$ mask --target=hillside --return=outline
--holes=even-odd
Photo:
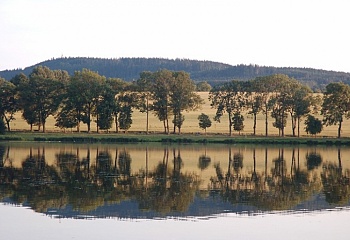
[[[195,81],[206,81],[213,85],[233,79],[246,80],[252,79],[259,76],[263,76],[280,73],[285,74],[298,80],[309,86],[313,89],[323,89],[328,83],[341,81],[350,84],[350,73],[331,71],[320,70],[308,68],[298,68],[282,67],[284,68],[253,65],[238,65],[234,66],[218,62],[181,59],[145,58],[124,58],[114,59],[92,58],[59,58],[48,60],[26,68],[22,69],[0,71],[0,77],[9,80],[17,74],[21,72],[28,75],[35,66],[42,65],[46,66],[54,70],[59,69],[68,71],[71,75],[76,71],[85,68],[93,70],[106,77],[121,78],[125,80],[130,81],[137,79],[141,71],[156,71],[160,69],[167,69],[175,71],[183,70],[191,74],[191,78]]]
[[[75,71],[85,68],[95,71],[106,77],[121,78],[127,81],[138,79],[139,75],[142,71],[156,71],[160,69],[166,69],[175,71],[179,71],[183,70],[190,73],[200,75],[201,72],[219,71],[231,67],[230,65],[226,64],[208,61],[202,61],[183,59],[178,59],[146,58],[124,58],[114,59],[92,58],[58,58],[56,59],[48,60],[26,68],[22,69],[0,71],[0,76],[8,80],[17,74],[21,72],[27,75],[31,72],[34,67],[40,65],[46,66],[53,70],[59,69],[68,71],[69,75],[73,75]]]

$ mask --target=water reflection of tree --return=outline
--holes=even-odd
[[[137,200],[143,210],[153,210],[165,213],[172,211],[185,211],[193,200],[195,192],[198,187],[199,181],[193,173],[182,173],[183,164],[180,149],[165,149],[163,159],[152,172],[147,169],[132,173],[131,164],[132,160],[130,155],[126,149],[116,149],[114,160],[108,149],[97,149],[95,159],[91,155],[90,146],[86,150],[86,154],[81,157],[81,150],[78,146],[76,151],[61,151],[55,155],[56,163],[50,166],[46,163],[45,148],[29,149],[29,155],[23,160],[22,168],[5,167],[6,149],[0,147],[0,187],[1,197],[10,197],[16,204],[28,203],[35,211],[46,212],[51,208],[60,209],[70,204],[74,210],[81,212],[89,212],[105,205],[133,199]],[[174,161],[169,163],[170,155]],[[146,163],[148,160],[148,155],[146,155]],[[149,177],[149,183],[146,182]]]
[[[322,162],[322,158],[320,154],[319,154],[315,151],[310,152],[312,153],[307,153],[306,155],[306,159],[307,169],[310,170],[316,169],[320,166]]]
[[[118,168],[119,178],[119,184],[124,186],[125,185],[129,185],[131,180],[131,158],[129,153],[124,149],[119,155],[118,159],[118,163],[119,169]]]
[[[256,162],[255,155],[255,151],[253,151],[253,169],[251,173],[239,173],[239,163],[238,159],[244,159],[236,153],[236,166],[234,161],[234,171],[231,170],[231,155],[229,152],[229,159],[228,170],[225,175],[219,164],[215,164],[216,172],[216,176],[211,179],[212,185],[211,189],[215,190],[219,190],[223,199],[234,204],[247,204],[259,207],[259,209],[274,210],[282,210],[290,209],[302,201],[310,198],[312,194],[320,188],[320,185],[315,178],[310,178],[308,172],[300,170],[299,159],[296,165],[295,152],[294,148],[292,152],[292,161],[291,171],[288,172],[284,155],[284,149],[280,149],[278,157],[274,159],[270,174],[266,173],[267,166],[265,166],[265,174],[256,172],[255,166]],[[267,151],[265,155],[267,158]]]
[[[165,148],[162,162],[159,163],[151,174],[152,180],[148,186],[147,191],[141,191],[138,196],[138,200],[140,204],[140,208],[146,211],[153,210],[165,214],[171,212],[181,212],[186,211],[193,200],[197,189],[198,189],[199,183],[197,176],[191,173],[182,173],[181,171],[183,163],[179,149],[173,149],[173,166],[169,168],[169,158],[170,152],[169,148]]]
[[[272,168],[271,173],[272,181],[267,181],[268,189],[268,193],[263,195],[264,196],[263,201],[258,201],[258,205],[262,206],[270,210],[282,210],[291,209],[301,202],[311,198],[314,193],[318,191],[320,187],[320,183],[316,179],[311,177],[309,172],[305,170],[301,170],[300,166],[299,155],[299,150],[298,152],[297,161],[296,158],[295,148],[292,149],[291,165],[290,172],[288,172],[284,155],[284,149],[280,149],[278,158],[273,160],[274,164],[274,168]]]
[[[59,183],[61,181],[57,171],[53,166],[50,166],[46,163],[45,148],[36,148],[36,154],[33,153],[33,149],[31,147],[29,154],[22,163],[21,173],[18,177],[16,186],[15,194],[13,198],[14,201],[20,203],[28,202],[33,209],[40,212],[47,211],[48,208],[60,208],[66,205],[68,200],[66,194],[64,194],[63,187]]]
[[[198,168],[202,171],[208,168],[209,164],[210,166],[211,159],[208,155],[207,157],[207,150],[205,146],[205,153],[200,156],[198,160]]]
[[[9,157],[10,147],[6,147],[2,145],[0,145],[0,187],[1,185],[0,192],[0,200],[7,197],[14,195],[14,189],[11,185],[15,183],[18,178],[19,174],[19,170],[12,167],[12,162],[10,158]],[[6,164],[8,165],[10,166],[6,166]]]
[[[350,199],[350,173],[349,169],[343,170],[342,165],[341,152],[341,148],[338,148],[338,165],[331,163],[325,163],[323,166],[323,170],[321,174],[321,177],[323,185],[323,191],[325,195],[327,202],[333,205],[342,205],[348,203]]]
[[[184,172],[184,162],[179,148],[165,147],[162,156],[154,169],[148,169],[148,155],[146,150],[146,169],[135,170],[131,168],[132,159],[126,147],[115,148],[115,154],[103,145],[97,148],[95,155],[89,146],[82,150],[80,146],[71,151],[60,151],[55,156],[55,164],[51,165],[47,164],[44,147],[31,148],[21,167],[14,168],[9,157],[10,147],[0,146],[0,198],[8,198],[15,203],[28,203],[35,211],[45,212],[50,208],[58,209],[70,205],[76,210],[82,212],[94,211],[101,206],[129,200],[138,201],[140,209],[147,211],[155,211],[163,214],[186,211],[194,198],[199,186],[200,180],[196,174]],[[211,179],[210,190],[217,191],[224,200],[233,204],[246,204],[268,210],[284,210],[289,209],[310,198],[314,192],[321,191],[321,178],[323,184],[323,191],[328,202],[335,205],[341,205],[349,202],[350,195],[349,182],[349,170],[343,169],[340,149],[338,153],[338,164],[324,163],[320,179],[316,168],[322,164],[322,158],[314,151],[306,155],[306,166],[300,163],[299,148],[291,149],[291,165],[287,164],[285,151],[282,147],[277,158],[268,161],[268,149],[265,149],[265,167],[260,171],[256,168],[257,162],[255,149],[249,153],[242,154],[242,150],[231,147],[227,155],[228,167],[222,168],[219,163],[214,163],[216,174]],[[250,165],[252,163],[252,168],[247,171],[242,166]],[[211,158],[205,154],[205,158]]]

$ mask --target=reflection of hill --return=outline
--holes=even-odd
[[[69,204],[62,208],[50,208],[44,213],[50,215],[67,218],[84,218],[88,217],[99,218],[103,218],[140,219],[140,218],[144,219],[168,217],[209,217],[212,215],[231,213],[244,214],[260,214],[265,212],[254,206],[243,203],[231,204],[233,203],[223,201],[221,195],[215,191],[211,191],[207,198],[202,198],[196,195],[188,208],[186,212],[173,212],[166,214],[160,213],[152,209],[145,211],[139,208],[139,202],[136,200],[127,200],[112,204],[105,204],[93,210],[85,212],[81,212],[72,208]],[[331,207],[325,200],[322,194],[319,193],[313,196],[308,201],[302,202],[288,211],[287,214],[293,214],[294,211],[310,212],[315,210],[330,209]],[[16,204],[8,198],[2,201],[13,204]],[[32,207],[25,203],[24,206]]]

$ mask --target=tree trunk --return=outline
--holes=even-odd
[[[342,120],[339,121],[338,132],[338,138],[342,137],[341,136],[341,130],[342,124]]]
[[[231,113],[228,114],[229,122],[229,136],[232,136],[232,124]]]
[[[42,125],[40,117],[39,116],[38,129],[39,133],[41,131],[41,127]]]
[[[80,120],[78,120],[77,127],[77,132],[80,133]]]
[[[295,132],[296,126],[296,116],[295,118],[291,112],[291,119],[292,123],[291,121],[292,129],[292,134],[294,138],[296,136]]]
[[[176,113],[174,116],[174,121],[173,130],[173,134],[177,133],[176,132],[176,121],[177,123]]]
[[[119,131],[118,118],[118,114],[115,114],[115,130],[116,128],[115,132],[118,133]]]
[[[282,110],[282,128],[281,129],[282,137],[284,137],[284,127],[285,129],[284,122],[284,113]]]
[[[9,132],[11,132],[10,125],[10,119],[8,119],[5,115],[4,113],[5,122],[6,120],[7,130]]]
[[[268,161],[268,148],[265,148],[265,183],[267,179],[267,170],[268,166],[267,168],[268,163],[267,165]]]
[[[298,139],[300,136],[300,117],[297,118],[298,126]]]
[[[171,133],[170,132],[169,125],[169,121],[170,120],[166,119],[166,124],[167,134]]]
[[[7,123],[7,131],[10,132],[11,132],[10,123],[10,121],[6,121]]]
[[[148,95],[147,93],[146,100],[146,134],[150,133],[149,132],[149,102]]]
[[[268,136],[268,113],[266,110],[265,117],[265,136]]]
[[[98,134],[99,132],[99,115],[97,114],[96,124],[97,122],[96,126],[96,130]]]
[[[257,115],[258,114],[254,113],[254,119],[253,130],[253,134],[255,137],[256,133],[256,121]]]
[[[88,109],[88,120],[87,121],[88,133],[90,133],[91,127],[91,104],[89,104]]]

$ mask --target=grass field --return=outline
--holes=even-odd
[[[216,110],[211,108],[208,98],[209,92],[200,92],[201,97],[206,101],[201,110],[189,112],[184,112],[185,120],[181,131],[185,134],[204,134],[204,130],[200,129],[198,125],[198,116],[202,113],[209,115],[211,119],[214,117]],[[128,133],[138,133],[146,131],[146,114],[135,110],[132,117],[133,123]],[[219,123],[212,120],[212,126],[207,129],[207,135],[219,135],[228,134],[228,120],[226,115],[224,115]],[[21,113],[16,113],[16,119],[11,124],[11,130],[18,131],[29,131],[30,127],[21,117]],[[149,125],[149,129],[150,133],[161,133],[163,130],[163,124],[152,114],[150,114]],[[245,120],[244,123],[245,127],[241,134],[243,136],[251,136],[253,132],[253,120],[251,115],[245,113],[244,116]],[[265,136],[265,124],[264,115],[259,114],[257,118],[257,136]],[[337,137],[337,126],[328,126],[323,129],[322,133],[317,136],[319,137]],[[61,132],[62,130],[54,126],[56,121],[52,115],[47,120],[46,128],[47,132]],[[350,120],[345,120],[342,129],[342,137],[350,137]],[[269,136],[278,136],[278,130],[272,126],[273,120],[270,116],[269,119]],[[286,128],[285,129],[285,136],[292,135],[290,119],[288,119]],[[303,118],[301,129],[301,136],[307,136],[307,135],[304,129]],[[87,129],[86,124],[82,124],[81,131],[86,131]],[[92,131],[96,131],[96,125],[94,121],[92,124]],[[233,135],[238,135],[238,132],[233,132]],[[116,131],[112,127],[111,132]],[[322,119],[322,116],[316,116],[321,119]]]

